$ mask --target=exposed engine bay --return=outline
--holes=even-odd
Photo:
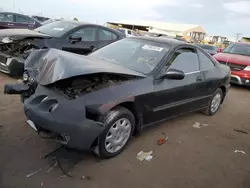
[[[135,78],[134,76],[123,75],[107,74],[93,74],[91,75],[87,75],[75,77],[59,81],[53,84],[56,88],[64,93],[69,99],[73,99],[79,97],[79,96],[89,92],[95,91],[100,89],[109,87],[115,84],[116,84]]]
[[[36,39],[27,38],[20,40],[14,40],[8,39],[11,41],[7,43],[0,43],[0,51],[10,55],[13,56],[20,56],[26,59],[32,50],[37,49],[41,48],[32,42]]]

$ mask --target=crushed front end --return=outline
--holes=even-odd
[[[9,39],[11,41],[0,42],[0,71],[7,74],[14,76],[22,76],[24,69],[24,63],[26,59],[32,50],[40,48],[34,44],[32,39],[28,39],[18,40],[17,41]]]
[[[27,119],[27,123],[44,138],[51,139],[72,148],[83,150],[87,150],[91,149],[97,138],[105,129],[104,124],[100,122],[100,117],[103,115],[102,108],[108,101],[101,101],[99,98],[112,95],[112,87],[124,83],[128,82],[132,79],[136,79],[146,77],[141,74],[104,61],[99,61],[95,59],[75,54],[54,49],[34,50],[25,61],[25,71],[23,77],[23,82],[13,85],[5,84],[5,94],[19,94],[23,96],[24,110]]]

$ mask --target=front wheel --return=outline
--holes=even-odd
[[[215,114],[216,114],[219,109],[223,99],[223,93],[221,89],[219,88],[218,88],[213,95],[209,103],[209,106],[201,112],[206,115],[211,116]]]
[[[135,128],[135,118],[131,111],[123,107],[116,107],[116,108],[110,111],[104,116],[100,119],[104,124],[106,127],[103,133],[99,136],[97,145],[94,150],[94,152],[102,158],[110,158],[116,156],[122,152],[125,148],[133,133]]]

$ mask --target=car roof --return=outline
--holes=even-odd
[[[75,24],[79,26],[84,25],[89,25],[101,27],[107,28],[107,27],[100,25],[87,22],[81,21],[67,20],[56,20],[52,22],[56,22],[69,23],[71,23]],[[115,29],[109,28],[107,29],[113,30]],[[115,31],[117,32],[116,29]]]
[[[95,25],[97,24],[93,24],[86,22],[81,21],[67,20],[55,20],[52,22],[57,22],[68,23],[72,23],[80,26],[81,25],[87,25],[88,24]]]
[[[188,43],[175,39],[162,37],[154,37],[142,36],[139,36],[135,37],[130,37],[133,38],[140,39],[150,41],[156,42],[163,43],[173,46],[177,46],[179,45],[186,44]],[[189,45],[191,46],[193,45],[188,44]]]
[[[27,15],[14,12],[0,12],[0,14],[10,14],[24,16],[29,17],[31,19],[35,20],[36,22],[40,22],[39,21],[35,19],[31,16]]]
[[[47,24],[54,22],[68,23],[72,23],[78,26],[75,27],[84,26],[82,25],[93,26],[97,26],[103,28],[105,28],[112,31],[112,32],[117,34],[120,38],[123,38],[123,35],[121,34],[122,33],[114,29],[104,26],[100,25],[87,22],[80,21],[68,20],[55,20],[57,21],[52,21]]]
[[[0,12],[2,14],[13,14],[22,16],[26,16],[31,18],[31,16],[27,15],[14,12]]]

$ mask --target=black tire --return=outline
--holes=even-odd
[[[219,87],[214,93],[209,102],[208,107],[201,111],[202,113],[206,115],[211,116],[215,115],[220,108],[220,106],[224,98],[224,96],[223,92]],[[221,100],[219,105],[217,109],[215,110],[217,111],[212,111],[212,102],[214,98],[218,93],[221,97]]]
[[[104,123],[105,127],[105,129],[102,134],[98,137],[97,146],[93,149],[94,153],[98,155],[102,158],[106,159],[114,157],[121,153],[125,148],[130,140],[133,133],[135,129],[135,118],[132,112],[125,108],[120,106],[118,106],[110,111],[102,117],[101,116],[100,121]],[[117,151],[113,153],[110,152],[106,150],[105,144],[106,136],[111,128],[115,122],[122,118],[126,118],[130,122],[131,126],[131,130],[127,141],[126,142],[123,147],[122,147]]]

